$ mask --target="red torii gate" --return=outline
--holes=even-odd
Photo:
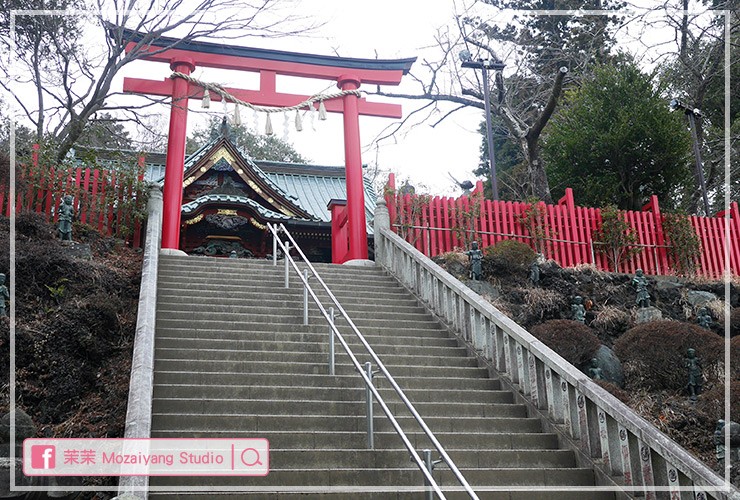
[[[181,42],[175,39],[163,37],[146,49],[150,54],[141,59],[168,63],[173,71],[188,75],[197,67],[207,67],[255,72],[260,72],[260,89],[256,90],[225,88],[227,92],[241,100],[258,106],[289,107],[305,101],[309,96],[280,93],[276,92],[276,75],[296,76],[336,81],[341,90],[357,90],[361,84],[398,85],[416,58],[393,60],[380,60],[345,58],[232,46],[197,41]],[[170,78],[160,81],[131,78],[124,78],[123,92],[172,97],[168,147],[165,171],[162,249],[177,249],[179,245],[180,220],[185,149],[188,99],[200,99],[204,96],[202,88],[181,78]],[[368,255],[359,125],[359,115],[398,118],[402,117],[401,105],[369,102],[353,94],[348,94],[339,99],[324,101],[327,112],[343,112],[345,155],[349,251],[348,259],[367,259]],[[126,31],[127,52],[135,49],[143,35],[133,31]],[[219,101],[222,97],[211,92],[211,100]],[[177,48],[161,50],[173,46]]]

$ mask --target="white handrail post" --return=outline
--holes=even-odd
[[[289,259],[290,243],[286,242],[285,245],[285,252],[284,259],[285,263],[284,270],[285,268],[284,277],[284,288],[289,288]]]
[[[309,278],[308,273],[308,269],[304,269],[303,273],[304,279],[304,283],[303,306],[303,325],[308,325],[308,280]]]
[[[374,449],[374,439],[373,416],[373,396],[369,387],[366,387],[366,407],[367,429],[367,433],[368,449]],[[365,365],[366,372],[372,385],[373,374],[374,375],[371,362],[366,362]]]
[[[329,311],[329,315],[330,327],[329,332],[330,336],[329,343],[329,375],[335,375],[335,348],[334,321],[335,315],[334,308],[330,306]]]

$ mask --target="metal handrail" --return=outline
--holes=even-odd
[[[479,500],[477,495],[462,474],[444,448],[422,418],[380,359],[353,322],[342,306],[309,261],[285,226],[281,223],[279,227],[289,239],[292,246],[299,254],[313,275],[317,280],[360,341],[385,377],[419,425],[462,486],[472,499]],[[333,320],[329,321],[329,317],[308,283],[303,277],[293,259],[287,252],[285,258],[289,258],[291,263],[317,304],[346,351],[368,387],[376,398],[397,432],[404,442],[411,453],[413,459],[420,468],[440,499],[446,499],[434,480],[425,463],[414,450],[403,431],[397,423],[372,383],[371,379],[363,371],[351,350],[334,325]],[[283,248],[283,242],[279,240],[273,225],[268,224],[274,239]]]
[[[425,466],[424,462],[418,454],[388,407],[380,394],[372,383],[372,372],[366,373],[362,368],[359,362],[344,338],[334,324],[333,310],[330,315],[323,306],[314,292],[308,281],[300,271],[295,261],[289,254],[290,245],[285,245],[278,236],[276,227],[268,222],[267,227],[273,233],[273,262],[276,266],[276,251],[278,245],[283,252],[286,260],[286,271],[288,262],[296,272],[331,328],[332,334],[336,336],[365,383],[367,389],[371,391],[404,444],[411,454],[411,458],[417,463],[424,476],[441,500],[447,500],[430,472]],[[279,229],[287,235],[293,244],[293,248],[297,249],[313,274],[328,291],[325,284],[317,274],[284,226],[280,224]],[[345,318],[349,319],[342,308]],[[286,288],[288,283],[286,274]]]

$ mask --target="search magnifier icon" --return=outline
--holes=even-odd
[[[249,467],[255,466],[256,464],[263,465],[261,461],[260,462],[260,457],[259,453],[256,449],[252,448],[246,448],[241,454],[241,460],[243,464]],[[248,461],[249,458],[253,458],[246,452],[250,452],[254,452],[255,457],[254,461]]]

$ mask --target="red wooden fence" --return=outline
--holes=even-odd
[[[16,214],[31,212],[44,213],[47,220],[58,221],[59,206],[66,194],[74,197],[75,220],[92,227],[102,234],[109,236],[115,235],[126,239],[126,243],[134,248],[141,247],[141,225],[125,207],[129,208],[136,203],[136,198],[140,196],[134,184],[116,179],[115,173],[100,169],[85,169],[78,167],[63,169],[40,167],[38,163],[38,145],[34,145],[31,165],[18,167],[17,176],[26,187],[16,192],[15,209]],[[10,217],[12,203],[7,186],[0,185],[0,214]],[[140,173],[139,180],[143,180],[144,157],[140,156],[139,161]]]
[[[531,207],[530,203],[484,200],[481,195],[483,187],[480,180],[471,196],[421,198],[415,195],[395,195],[395,176],[391,174],[385,191],[393,229],[419,250],[432,257],[462,247],[468,235],[485,247],[506,239],[515,239],[526,243],[535,248],[535,241],[520,219]],[[543,252],[548,259],[553,259],[562,266],[569,267],[587,263],[596,265],[598,269],[614,271],[613,266],[594,237],[594,233],[601,227],[601,209],[575,206],[572,189],[566,189],[566,195],[555,205],[547,205],[540,201],[538,210],[546,220],[540,227],[546,227]],[[696,263],[698,275],[716,278],[722,277],[727,263],[732,274],[740,275],[740,214],[737,203],[732,203],[729,212],[719,212],[716,217],[690,217],[690,222],[701,242],[701,253]],[[618,266],[618,272],[633,273],[639,268],[649,275],[676,275],[678,267],[671,256],[670,243],[663,228],[664,217],[660,212],[657,197],[652,195],[650,202],[640,211],[625,211],[624,216],[638,239],[637,247],[641,250]]]

